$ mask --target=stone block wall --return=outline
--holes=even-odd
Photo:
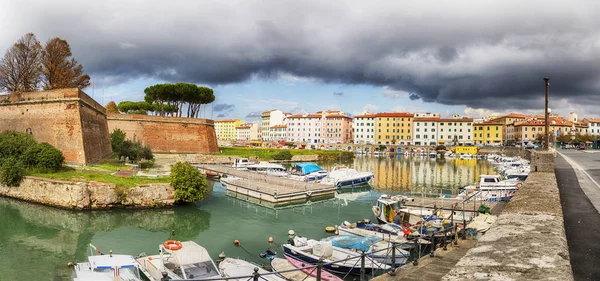
[[[79,89],[61,89],[59,90],[14,94],[5,96],[0,103],[0,131],[13,130],[21,132],[30,132],[38,142],[47,142],[62,151],[66,162],[70,164],[87,164],[104,160],[112,154],[106,121],[105,109]],[[7,98],[8,102],[3,101]]]
[[[544,172],[553,173],[555,166],[555,156],[553,152],[541,151],[531,151],[531,161],[530,165],[531,169],[531,172]]]
[[[45,179],[34,177],[25,177],[20,186],[16,187],[11,187],[0,185],[0,195],[4,196],[47,205],[71,209],[103,209],[115,207],[136,207],[147,208],[167,206],[172,206],[174,203],[173,197],[174,191],[170,184],[155,184],[143,185],[133,188],[123,188],[117,187],[113,184],[91,182],[87,183],[81,182],[73,182]]]
[[[196,118],[184,118],[138,115],[114,114],[109,114],[108,119],[108,126],[110,132],[117,128],[125,132],[128,139],[139,142],[150,147],[154,153],[214,153],[219,152],[213,121],[212,120]]]

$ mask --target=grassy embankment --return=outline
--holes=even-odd
[[[231,147],[220,147],[221,153],[218,155],[246,157],[244,158],[253,157],[258,157],[262,160],[271,160],[282,151],[288,150],[292,155],[318,155],[318,161],[345,161],[352,160],[354,156],[353,152],[334,150],[312,150],[290,149],[259,148]]]
[[[119,187],[131,188],[142,184],[161,183],[168,183],[171,178],[163,176],[155,178],[141,177],[134,175],[128,178],[111,175],[119,170],[131,170],[132,166],[121,166],[115,155],[109,159],[97,164],[91,164],[84,167],[75,169],[68,167],[64,167],[59,171],[52,173],[47,173],[31,172],[27,175],[37,177],[68,181],[81,182],[91,182],[91,181],[107,183],[112,183]],[[143,170],[146,165],[142,165],[142,170]]]

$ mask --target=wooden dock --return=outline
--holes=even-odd
[[[225,176],[240,178],[236,180],[230,180],[222,179],[221,182],[225,184],[229,194],[235,194],[244,197],[249,197],[275,205],[288,204],[295,202],[301,203],[311,200],[318,200],[326,198],[333,198],[338,187],[330,185],[326,185],[314,182],[306,182],[287,178],[279,177],[240,170],[221,165],[194,165],[202,170],[211,171]]]

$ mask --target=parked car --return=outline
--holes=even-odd
[[[585,150],[585,146],[584,145],[580,145],[579,148],[579,150]]]

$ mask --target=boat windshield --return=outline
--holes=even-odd
[[[140,280],[139,271],[135,266],[125,266],[119,268],[119,275],[123,280],[130,281]]]
[[[111,277],[115,276],[115,273],[114,268],[113,268],[109,266],[99,266],[94,269],[94,272],[100,273],[107,276]]]

